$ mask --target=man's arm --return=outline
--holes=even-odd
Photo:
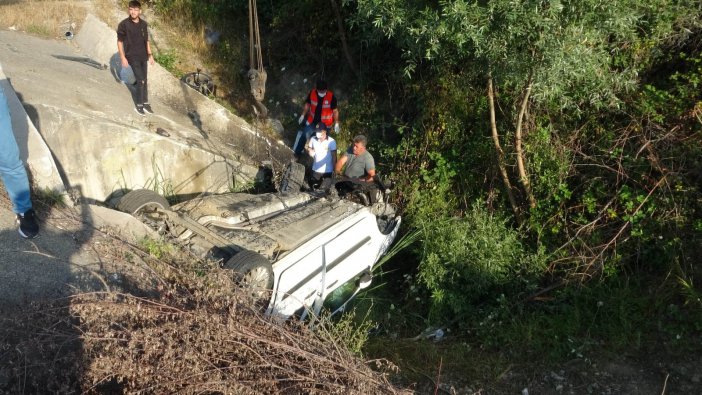
[[[129,65],[124,52],[124,46],[122,41],[118,39],[117,44],[118,50],[121,62],[122,67],[127,68]]]
[[[341,169],[342,171],[343,167],[347,161],[348,157],[347,155],[343,155],[336,163],[336,165],[334,166],[336,174],[340,175],[342,174]]]
[[[367,178],[366,176],[365,181],[373,181],[373,178],[375,175],[376,174],[375,169],[372,169],[367,171]]]
[[[334,132],[338,134],[339,134],[340,130],[339,121],[339,114],[336,95],[333,95],[332,100],[331,107],[333,111],[333,122]]]
[[[305,103],[303,107],[303,109],[299,119],[299,122],[297,123],[302,124],[305,120],[306,114],[307,114],[310,108],[310,105],[307,103]]]
[[[337,161],[337,152],[336,150],[332,150],[331,152],[332,164],[332,168],[335,168]]]
[[[151,65],[154,65],[154,60],[150,44],[150,41],[147,40],[146,43],[146,47],[148,58],[149,61]]]
[[[126,32],[124,27],[122,23],[119,23],[117,31],[117,42],[118,52],[120,57],[121,65],[125,68],[129,66],[127,59],[125,54],[123,41],[126,37]]]
[[[310,100],[311,91],[307,96],[304,103],[301,115],[300,116],[298,122],[298,124],[303,124],[305,120],[306,115],[310,109],[311,107],[311,98]]]
[[[376,173],[375,168],[375,162],[373,156],[368,153],[365,160],[365,168],[366,176],[364,180],[367,181],[372,181]]]

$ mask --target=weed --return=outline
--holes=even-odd
[[[33,191],[33,197],[36,201],[40,202],[48,207],[65,207],[65,194],[48,188],[41,188]]]
[[[356,314],[356,309],[341,315],[340,319],[332,319],[332,317],[322,316],[320,319],[321,324],[316,327],[317,332],[324,338],[329,340],[338,342],[345,347],[346,350],[358,356],[362,356],[362,351],[368,340],[369,336],[369,332],[376,324],[368,319],[369,311],[360,320]]]
[[[242,192],[240,193],[247,192],[253,190],[256,186],[254,180],[242,181],[233,176],[231,185],[229,187],[229,192],[235,193]]]
[[[151,256],[157,259],[162,259],[173,255],[174,251],[174,247],[170,244],[162,240],[156,240],[146,237],[138,241],[138,245],[144,250]]]
[[[168,71],[173,74],[177,74],[178,71],[176,67],[177,61],[177,55],[174,49],[169,50],[157,53],[154,57],[154,60],[158,63],[164,68]]]

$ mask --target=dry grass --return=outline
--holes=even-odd
[[[62,38],[73,24],[74,31],[78,30],[87,13],[86,7],[82,2],[72,1],[57,1],[23,0],[19,1],[3,0],[0,6],[0,28],[17,30],[45,38]]]
[[[116,0],[93,0],[92,2],[93,6],[92,13],[109,26],[116,28],[118,24],[127,14],[126,7],[118,8],[119,4],[114,1]]]
[[[161,16],[156,16],[152,11],[146,11],[145,17],[153,28],[152,30],[153,38],[152,45],[157,52],[162,53],[169,51],[175,51],[177,60],[176,64],[176,68],[179,73],[185,73],[193,71],[199,68],[205,70],[207,69],[202,60],[207,59],[210,54],[210,49],[205,42],[204,25],[194,25],[190,18],[184,15],[179,14],[170,16],[170,19],[166,20]]]
[[[292,323],[284,325],[272,322],[251,308],[249,301],[232,291],[234,287],[226,273],[216,270],[205,276],[191,277],[188,285],[165,285],[158,296],[146,298],[114,292],[84,294],[42,305],[35,305],[20,312],[0,317],[0,337],[6,345],[0,352],[6,367],[0,367],[0,392],[15,393],[41,391],[61,393],[156,393],[317,394],[402,394],[407,392],[392,385],[386,376],[372,370],[369,364],[385,369],[394,367],[383,361],[367,362],[354,356],[325,331],[313,333],[304,324]]]

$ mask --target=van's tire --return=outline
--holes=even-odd
[[[290,162],[286,167],[283,174],[280,184],[279,192],[285,193],[292,192],[299,192],[304,184],[305,170],[305,166],[300,163],[294,162]]]
[[[136,215],[145,210],[152,211],[155,209],[168,210],[170,206],[167,200],[162,196],[153,191],[146,189],[137,189],[129,192],[120,198],[116,206],[119,211],[125,212],[134,215]]]
[[[223,268],[232,271],[235,279],[242,287],[246,289],[248,294],[255,298],[257,304],[264,301],[267,302],[270,298],[270,292],[273,288],[274,282],[274,276],[271,263],[263,256],[255,252],[247,250],[242,250],[233,256],[223,264]]]

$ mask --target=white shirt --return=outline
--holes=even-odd
[[[334,171],[331,152],[337,150],[336,142],[332,137],[328,136],[322,141],[318,140],[316,136],[313,136],[310,140],[309,146],[314,150],[312,169],[314,172],[323,173],[330,173]]]

